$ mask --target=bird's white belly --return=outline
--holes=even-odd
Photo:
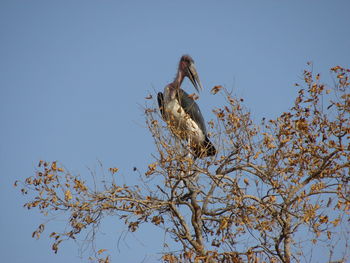
[[[183,139],[190,139],[194,143],[200,143],[204,141],[205,137],[202,131],[199,127],[196,122],[191,119],[189,115],[185,112],[176,99],[174,99],[165,104],[166,105],[165,110],[167,118],[170,123],[171,128],[175,134]]]

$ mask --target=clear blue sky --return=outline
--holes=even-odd
[[[145,127],[142,106],[147,95],[163,89],[165,85],[173,80],[179,57],[185,53],[192,55],[205,90],[201,94],[199,103],[206,120],[213,118],[211,109],[223,102],[221,96],[213,96],[208,91],[215,85],[224,85],[245,99],[246,106],[250,108],[255,118],[272,117],[290,108],[296,91],[293,84],[299,80],[307,61],[314,61],[314,68],[329,80],[329,68],[336,65],[350,67],[350,0],[319,1],[188,1],[98,1],[80,0],[70,1],[0,0],[0,140],[1,188],[0,243],[1,261],[6,262],[80,262],[77,246],[74,242],[64,243],[57,256],[50,251],[51,242],[45,237],[38,241],[31,238],[32,231],[44,218],[34,211],[28,211],[21,207],[25,200],[12,185],[16,179],[23,179],[33,174],[38,160],[59,161],[72,171],[87,177],[89,168],[98,170],[97,159],[107,167],[119,167],[122,174],[135,183],[132,167],[137,166],[142,172],[152,160],[151,154],[155,152],[150,134]],[[118,237],[124,228],[110,217],[105,223],[100,241],[101,247],[108,247],[115,262],[156,262],[163,235],[152,228],[146,228],[136,235],[129,234],[120,246],[121,252],[116,249]],[[184,87],[193,90],[187,81]]]

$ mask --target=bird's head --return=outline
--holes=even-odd
[[[183,55],[180,60],[179,65],[179,69],[184,75],[185,76],[189,78],[195,88],[198,92],[201,90],[202,90],[202,85],[199,79],[198,74],[195,67],[194,60],[188,55]]]

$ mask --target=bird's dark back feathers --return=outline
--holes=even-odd
[[[159,92],[158,91],[157,97],[158,105],[162,116],[165,121],[164,103],[164,98],[163,93]]]
[[[181,106],[184,110],[196,123],[203,132],[205,136],[206,134],[206,128],[204,119],[200,110],[200,109],[196,103],[184,90],[180,89],[179,89],[176,95],[179,102]]]

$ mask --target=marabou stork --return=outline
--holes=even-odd
[[[180,60],[177,73],[175,80],[164,88],[164,93],[159,92],[157,98],[159,107],[162,117],[168,124],[173,134],[180,139],[187,140],[193,156],[201,158],[217,154],[214,146],[207,137],[205,122],[198,106],[191,95],[190,96],[182,89],[180,87],[185,77],[188,77],[197,91],[199,92],[202,87],[192,58],[188,55],[183,55]]]

